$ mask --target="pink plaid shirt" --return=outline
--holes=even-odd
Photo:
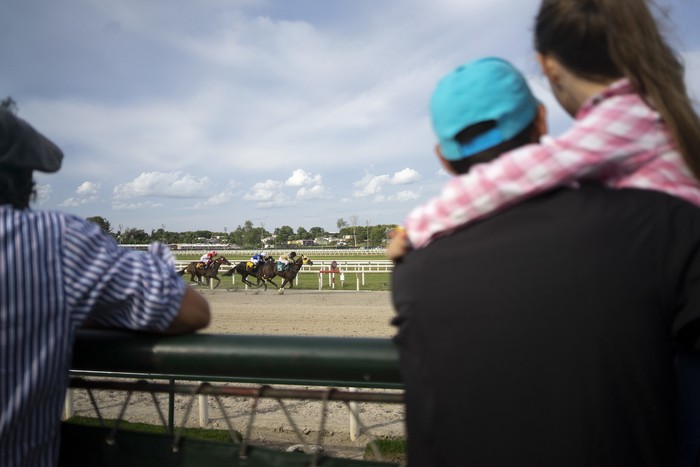
[[[403,224],[413,248],[423,247],[436,237],[447,234],[460,227],[553,187],[563,185],[575,185],[577,180],[588,179],[601,181],[611,187],[621,188],[625,187],[658,190],[700,205],[700,186],[683,161],[658,113],[649,107],[633,89],[626,78],[613,84],[600,95],[593,98],[581,108],[571,129],[558,138],[544,137],[540,143],[524,146],[503,155],[491,162],[474,166],[468,173],[455,177],[446,184],[439,195],[410,212]]]

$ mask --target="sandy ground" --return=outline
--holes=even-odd
[[[223,282],[219,290],[201,290],[211,303],[213,314],[212,324],[204,333],[229,334],[305,335],[359,337],[391,337],[395,330],[389,323],[393,313],[389,292],[366,292],[330,290],[318,291],[287,289],[281,296],[272,289],[266,291],[235,289],[227,290]],[[388,404],[358,404],[362,423],[369,430],[352,441],[350,435],[350,415],[345,405],[339,402],[330,402],[322,444],[328,454],[361,459],[364,447],[372,437],[403,436],[403,406]],[[300,443],[282,409],[275,400],[260,400],[250,438],[251,443],[283,448]],[[282,401],[308,444],[315,444],[318,438],[322,411],[320,401]],[[138,422],[158,423],[159,417],[149,394],[134,393],[123,419]],[[229,397],[221,400],[235,429],[245,434],[248,428],[251,399]],[[126,394],[112,391],[99,391],[96,398],[103,416],[116,419]],[[177,396],[175,404],[175,425],[199,426],[199,401],[195,400],[189,416],[185,417],[188,398]],[[75,390],[75,415],[94,416],[94,410],[85,391]],[[209,418],[207,427],[225,429],[225,420],[213,398],[208,398]],[[167,396],[159,396],[163,412],[167,415]]]

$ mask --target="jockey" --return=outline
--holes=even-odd
[[[213,259],[217,254],[217,252],[215,251],[211,251],[207,253],[205,253],[200,259],[200,263],[196,266],[201,267],[208,267]]]
[[[294,261],[294,259],[296,255],[296,253],[292,251],[289,255],[284,254],[279,257],[278,262],[278,263],[282,263],[284,270],[288,269],[289,263]]]
[[[255,253],[251,258],[248,263],[250,271],[251,270],[255,270],[264,259],[264,257],[262,253]]]
[[[257,253],[253,255],[250,261],[257,265],[259,263],[262,261],[263,261],[264,257],[262,253]]]

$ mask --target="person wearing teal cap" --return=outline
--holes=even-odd
[[[524,78],[511,64],[501,58],[487,57],[460,66],[441,80],[432,95],[430,106],[433,129],[439,141],[439,155],[444,159],[451,162],[462,160],[512,140],[532,124],[537,116],[541,106],[533,95]],[[464,136],[461,131],[491,122],[482,132],[477,131]],[[454,170],[461,174],[463,170]]]
[[[700,210],[688,201],[655,190],[614,188],[589,179],[576,184],[549,188],[411,251],[395,262],[391,287],[400,369],[406,390],[407,466],[518,465],[613,466],[676,465],[679,453],[694,454],[678,447],[690,428],[677,426],[678,418],[688,418],[678,404],[675,360],[680,348],[689,352],[700,345]],[[490,58],[470,62],[452,71],[435,87],[430,106],[439,159],[451,174],[473,173],[533,146],[545,130],[544,109],[531,94],[520,72],[503,60]],[[548,170],[540,160],[533,158],[527,173]],[[694,390],[696,384],[688,384],[680,374],[680,385]],[[451,195],[452,206],[463,202],[459,195]],[[685,425],[694,425],[693,414]]]
[[[448,173],[455,175],[465,174],[476,164],[489,162],[506,152],[537,141],[547,132],[546,113],[545,107],[535,98],[522,74],[508,61],[495,57],[487,57],[463,64],[441,79],[438,83],[431,97],[430,110],[433,129],[438,139],[435,151],[442,165]],[[410,247],[401,227],[389,233],[392,238],[387,247],[387,256],[391,259],[399,259]]]

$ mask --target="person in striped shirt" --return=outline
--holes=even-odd
[[[658,190],[700,206],[700,122],[692,106],[685,87],[682,65],[664,39],[645,0],[543,0],[535,23],[535,40],[538,60],[557,100],[575,120],[572,128],[557,138],[543,138],[540,142],[511,151],[491,162],[474,166],[468,173],[455,177],[446,184],[439,195],[411,211],[402,223],[405,234],[395,236],[389,246],[388,257],[399,260],[410,248],[422,248],[437,238],[554,187],[574,184],[580,180],[597,180],[616,188],[637,188]],[[465,127],[440,125],[433,122],[439,142],[437,149],[440,156],[457,157],[456,136]],[[505,140],[496,127],[490,137]]]
[[[33,171],[54,172],[60,168],[63,154],[57,146],[27,123],[9,111],[0,109],[0,463],[3,467],[24,466],[54,466],[58,460],[60,416],[65,395],[72,349],[76,331],[84,325],[171,334],[190,332],[207,326],[210,320],[209,304],[203,296],[187,286],[176,273],[169,248],[161,243],[152,244],[147,253],[120,248],[115,241],[95,224],[75,216],[58,212],[32,210],[28,207],[34,191]],[[92,253],[87,256],[82,253],[87,249]]]

